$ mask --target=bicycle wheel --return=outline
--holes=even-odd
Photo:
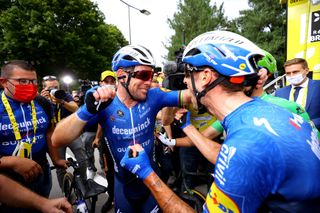
[[[75,200],[74,191],[74,182],[73,184],[74,177],[71,173],[67,172],[64,176],[63,178],[62,191],[64,195],[71,204],[73,204]]]
[[[205,196],[200,192],[194,189],[191,189],[190,192],[187,192],[187,191],[179,193],[179,197],[181,198],[188,204],[198,213],[202,213],[203,211],[203,206],[205,202]]]

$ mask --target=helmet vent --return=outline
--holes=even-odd
[[[196,48],[194,48],[190,50],[185,56],[191,56],[196,55],[201,53],[201,51]]]
[[[135,60],[132,56],[128,55],[127,55],[122,58],[129,61],[134,61]]]
[[[217,51],[224,57],[228,56],[219,48],[216,48],[215,46],[216,51]]]

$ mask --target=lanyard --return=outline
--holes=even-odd
[[[16,140],[19,141],[22,139],[21,136],[21,134],[19,130],[19,126],[18,125],[11,107],[6,96],[5,95],[3,91],[1,98],[7,112],[10,120],[11,125],[12,125],[15,137]],[[37,122],[35,106],[33,101],[31,101],[32,117],[32,121],[34,133],[34,135],[32,143],[35,143],[36,141],[36,134]]]
[[[307,86],[303,88],[302,101],[300,105],[304,108],[305,108],[306,104],[306,99],[308,90],[308,86]],[[292,86],[290,93],[289,100],[294,102],[294,90],[295,90]],[[298,96],[299,98],[299,95]],[[298,98],[297,99],[298,101]]]
[[[61,120],[61,107],[58,108],[57,117],[56,114],[53,116],[53,123],[56,124]]]

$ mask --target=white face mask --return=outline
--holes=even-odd
[[[301,83],[305,78],[303,75],[304,74],[298,74],[292,77],[286,76],[286,80],[292,85],[297,85]]]

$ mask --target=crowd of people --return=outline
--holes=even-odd
[[[51,171],[47,156],[55,166],[60,187],[68,165],[65,158],[67,146],[80,163],[81,177],[84,182],[88,179],[86,158],[94,161],[94,148],[98,147],[100,155],[99,163],[107,178],[109,198],[104,203],[101,212],[106,212],[114,208],[114,212],[194,212],[192,208],[175,194],[170,180],[178,176],[180,170],[196,173],[199,169],[208,175],[206,181],[208,185],[206,201],[202,212],[320,212],[320,184],[317,180],[320,173],[320,147],[318,139],[320,124],[319,82],[308,78],[309,67],[306,60],[301,58],[290,59],[284,65],[288,86],[277,90],[275,96],[265,93],[263,86],[269,76],[277,71],[276,59],[269,53],[242,36],[228,31],[211,31],[197,36],[183,49],[178,62],[168,62],[162,72],[155,72],[155,63],[153,55],[146,47],[139,45],[127,45],[116,52],[112,60],[112,69],[101,72],[99,85],[90,88],[86,91],[74,91],[70,94],[60,88],[59,79],[53,75],[42,77],[42,92],[38,92],[37,70],[29,63],[21,60],[10,61],[2,66],[0,79],[2,87],[0,106],[0,212],[72,212],[72,205],[64,198],[48,199],[52,185]],[[196,187],[197,181],[194,176],[184,175],[186,187]],[[181,80],[184,88],[172,88],[177,79]],[[174,72],[175,78],[167,77]]]

